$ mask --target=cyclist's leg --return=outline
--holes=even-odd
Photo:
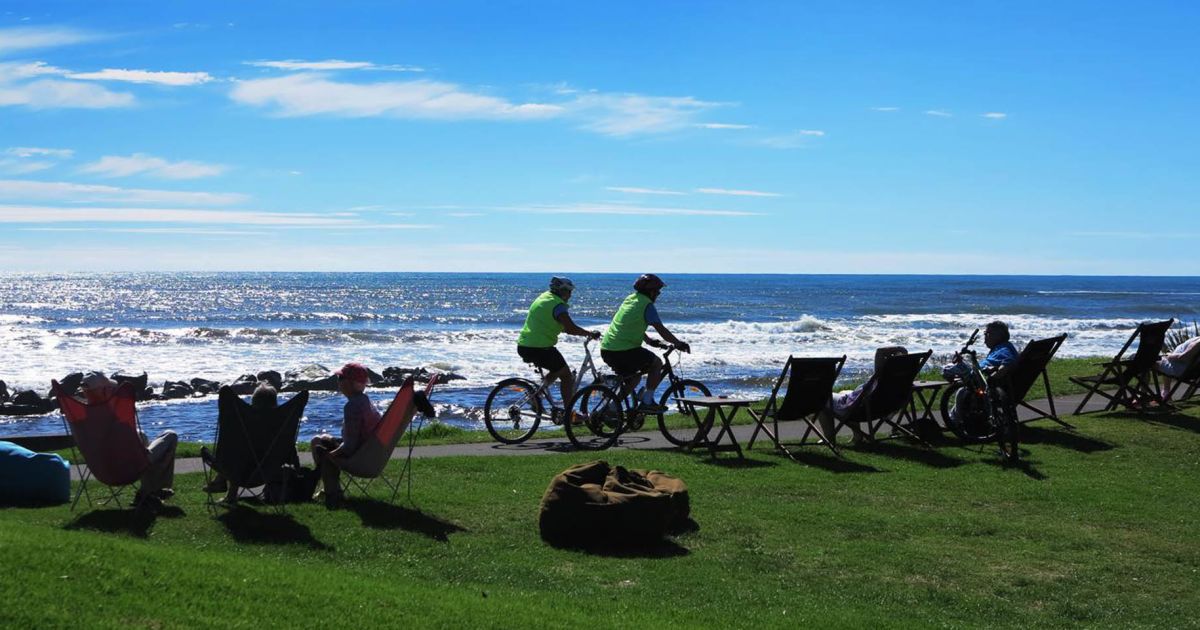
[[[647,356],[647,362],[643,368],[647,374],[645,391],[648,400],[653,400],[653,394],[663,378],[663,361],[655,354],[642,348]]]
[[[518,353],[522,359],[546,371],[542,383],[542,389],[548,393],[548,389],[556,380],[560,380],[560,393],[564,394],[560,404],[566,405],[573,390],[571,380],[570,370],[560,352],[555,347],[541,348],[535,348],[523,346],[518,346]]]
[[[643,368],[641,357],[634,350],[617,351],[601,350],[601,358],[621,379],[622,384],[618,396],[621,400],[627,395],[636,390],[636,386],[640,382]]]

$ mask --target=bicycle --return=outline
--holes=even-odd
[[[500,381],[490,392],[484,405],[484,420],[486,428],[493,438],[504,444],[520,444],[531,438],[546,415],[554,425],[562,424],[567,406],[558,407],[552,393],[544,381],[545,371],[537,366],[538,382],[523,378],[511,378]],[[574,387],[578,392],[581,376],[590,373],[593,381],[601,379],[589,348],[591,338],[584,341],[585,357],[578,371],[573,374]],[[507,432],[518,431],[515,436]]]
[[[674,414],[658,411],[652,412],[639,409],[634,385],[643,372],[626,378],[608,375],[577,391],[567,409],[580,422],[564,424],[568,440],[577,448],[583,450],[604,450],[615,444],[622,433],[641,430],[648,415],[656,416],[660,432],[672,444],[685,447],[692,446],[703,440],[713,425],[713,415],[710,411],[702,416],[682,404],[678,399],[711,395],[707,386],[696,380],[679,378],[669,357],[677,348],[668,345],[662,356],[664,374],[669,385],[659,399],[659,409],[674,410]]]
[[[941,399],[941,412],[944,423],[961,439],[968,442],[981,443],[996,441],[1003,459],[1009,462],[1016,462],[1019,458],[1018,430],[1019,426],[1015,406],[1006,389],[1000,382],[1004,378],[997,374],[990,377],[979,366],[976,351],[970,348],[976,341],[980,329],[976,329],[959,352],[960,361],[943,368],[943,376],[951,383],[944,392]]]

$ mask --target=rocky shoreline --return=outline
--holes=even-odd
[[[269,384],[282,392],[317,391],[337,391],[337,378],[328,367],[318,364],[311,364],[281,373],[274,370],[266,370],[251,374],[244,374],[226,383],[199,378],[182,381],[167,380],[157,386],[149,382],[149,377],[145,372],[135,375],[119,372],[109,376],[119,384],[130,382],[138,393],[138,402],[201,398],[216,394],[221,387],[227,385],[240,395],[250,395],[261,383]],[[24,416],[50,413],[58,408],[58,403],[49,391],[45,395],[33,390],[10,391],[4,381],[0,380],[0,416]],[[455,373],[435,372],[423,367],[412,368],[386,367],[379,373],[369,369],[370,387],[382,388],[399,386],[410,376],[419,382],[427,382],[433,373],[438,373],[440,382],[462,380],[463,376]],[[57,381],[64,390],[77,395],[85,373],[74,372]]]

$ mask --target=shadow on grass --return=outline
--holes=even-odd
[[[854,448],[858,451],[912,461],[936,468],[946,469],[956,467],[966,463],[961,459],[950,456],[932,448],[915,446],[894,440],[868,442]]]
[[[984,458],[981,461],[986,464],[999,467],[1008,470],[1016,470],[1037,481],[1042,481],[1048,479],[1047,475],[1038,470],[1036,466],[1037,462],[1028,458],[1029,451],[1025,449],[1020,449],[1021,457],[1018,461],[1014,462],[1008,461],[1002,458],[996,453],[991,457]]]
[[[243,543],[285,545],[302,545],[319,550],[329,550],[333,548],[316,539],[308,527],[298,522],[289,514],[259,512],[244,505],[239,504],[217,517],[236,541]]]
[[[1021,443],[1057,446],[1085,453],[1093,453],[1111,450],[1117,446],[1105,441],[1093,438],[1065,429],[1053,429],[1024,425],[1019,428],[1018,436]]]
[[[158,518],[176,518],[184,516],[185,512],[179,507],[167,505],[156,510],[122,509],[103,509],[90,511],[80,515],[63,527],[68,530],[89,530],[130,535],[139,538],[146,538]]]
[[[875,467],[851,461],[834,455],[823,446],[818,450],[803,451],[793,445],[789,450],[794,461],[800,464],[822,469],[835,473],[880,473],[884,471]],[[775,455],[780,458],[785,458],[788,456],[776,450]]]
[[[1154,413],[1148,413],[1132,418],[1150,422],[1155,424],[1159,424],[1193,432],[1200,433],[1200,419],[1181,413],[1177,410]]]
[[[746,458],[740,458],[733,454],[719,455],[714,459],[707,450],[696,449],[693,454],[697,456],[699,463],[723,468],[734,469],[753,469],[779,466],[777,462]]]
[[[625,543],[601,543],[559,542],[545,541],[549,545],[558,549],[611,558],[629,558],[646,559],[671,558],[687,556],[691,551],[667,537],[656,541]],[[699,527],[695,522],[688,519],[693,525],[689,531],[697,531]]]
[[[467,531],[466,529],[458,525],[420,511],[372,499],[356,498],[348,498],[343,506],[357,515],[364,526],[377,529],[400,529],[424,535],[440,542],[448,542],[450,534]]]

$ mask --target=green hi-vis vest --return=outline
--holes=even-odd
[[[554,311],[557,306],[567,302],[551,292],[547,291],[538,296],[531,305],[524,325],[518,338],[518,345],[535,348],[546,348],[555,346],[564,327],[554,316]]]
[[[638,292],[634,292],[624,300],[603,336],[601,343],[601,349],[611,351],[623,351],[641,347],[648,325],[645,316],[646,309],[653,302],[650,298]]]

